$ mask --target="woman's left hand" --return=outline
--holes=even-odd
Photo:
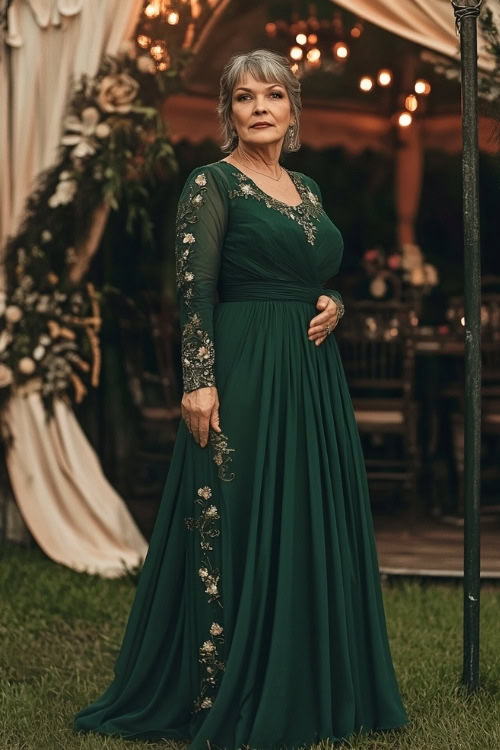
[[[326,339],[329,330],[331,332],[336,326],[339,320],[339,307],[333,299],[326,295],[320,295],[317,301],[316,307],[322,311],[310,321],[310,325],[308,331],[308,338],[318,346]]]

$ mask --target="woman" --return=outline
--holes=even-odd
[[[398,727],[408,723],[396,683],[388,645],[364,465],[350,398],[332,332],[344,310],[340,295],[321,286],[338,271],[343,247],[341,235],[323,211],[318,185],[306,175],[285,170],[279,162],[282,153],[299,147],[300,87],[284,58],[266,49],[232,57],[222,75],[219,111],[229,157],[191,172],[178,205],[177,278],[182,330],[183,399],[181,423],[157,521],[111,684],[105,694],[76,717],[75,728],[134,738],[187,738],[192,750],[289,747],[347,737],[354,732]]]

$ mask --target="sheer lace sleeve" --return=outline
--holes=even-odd
[[[345,310],[342,296],[337,290],[329,289],[323,289],[323,294],[328,296],[335,301],[339,309],[339,320],[343,315]],[[321,191],[318,185],[312,178],[308,177],[309,184],[312,190],[321,203],[322,199]]]
[[[184,392],[189,392],[202,387],[215,385],[215,354],[213,328],[213,313],[222,247],[226,230],[228,206],[226,192],[218,183],[210,167],[202,167],[193,171],[187,180],[178,203],[176,227],[176,275],[177,301],[179,306],[182,340],[181,350]]]

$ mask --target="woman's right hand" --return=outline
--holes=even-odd
[[[197,443],[202,447],[206,446],[208,442],[209,428],[213,428],[217,432],[222,432],[219,423],[219,400],[217,390],[215,386],[209,386],[200,388],[190,392],[183,394],[181,405],[181,413],[188,429]]]

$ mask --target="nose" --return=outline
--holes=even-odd
[[[256,98],[255,104],[254,111],[257,114],[262,114],[266,112],[267,112],[267,110],[264,99]]]

